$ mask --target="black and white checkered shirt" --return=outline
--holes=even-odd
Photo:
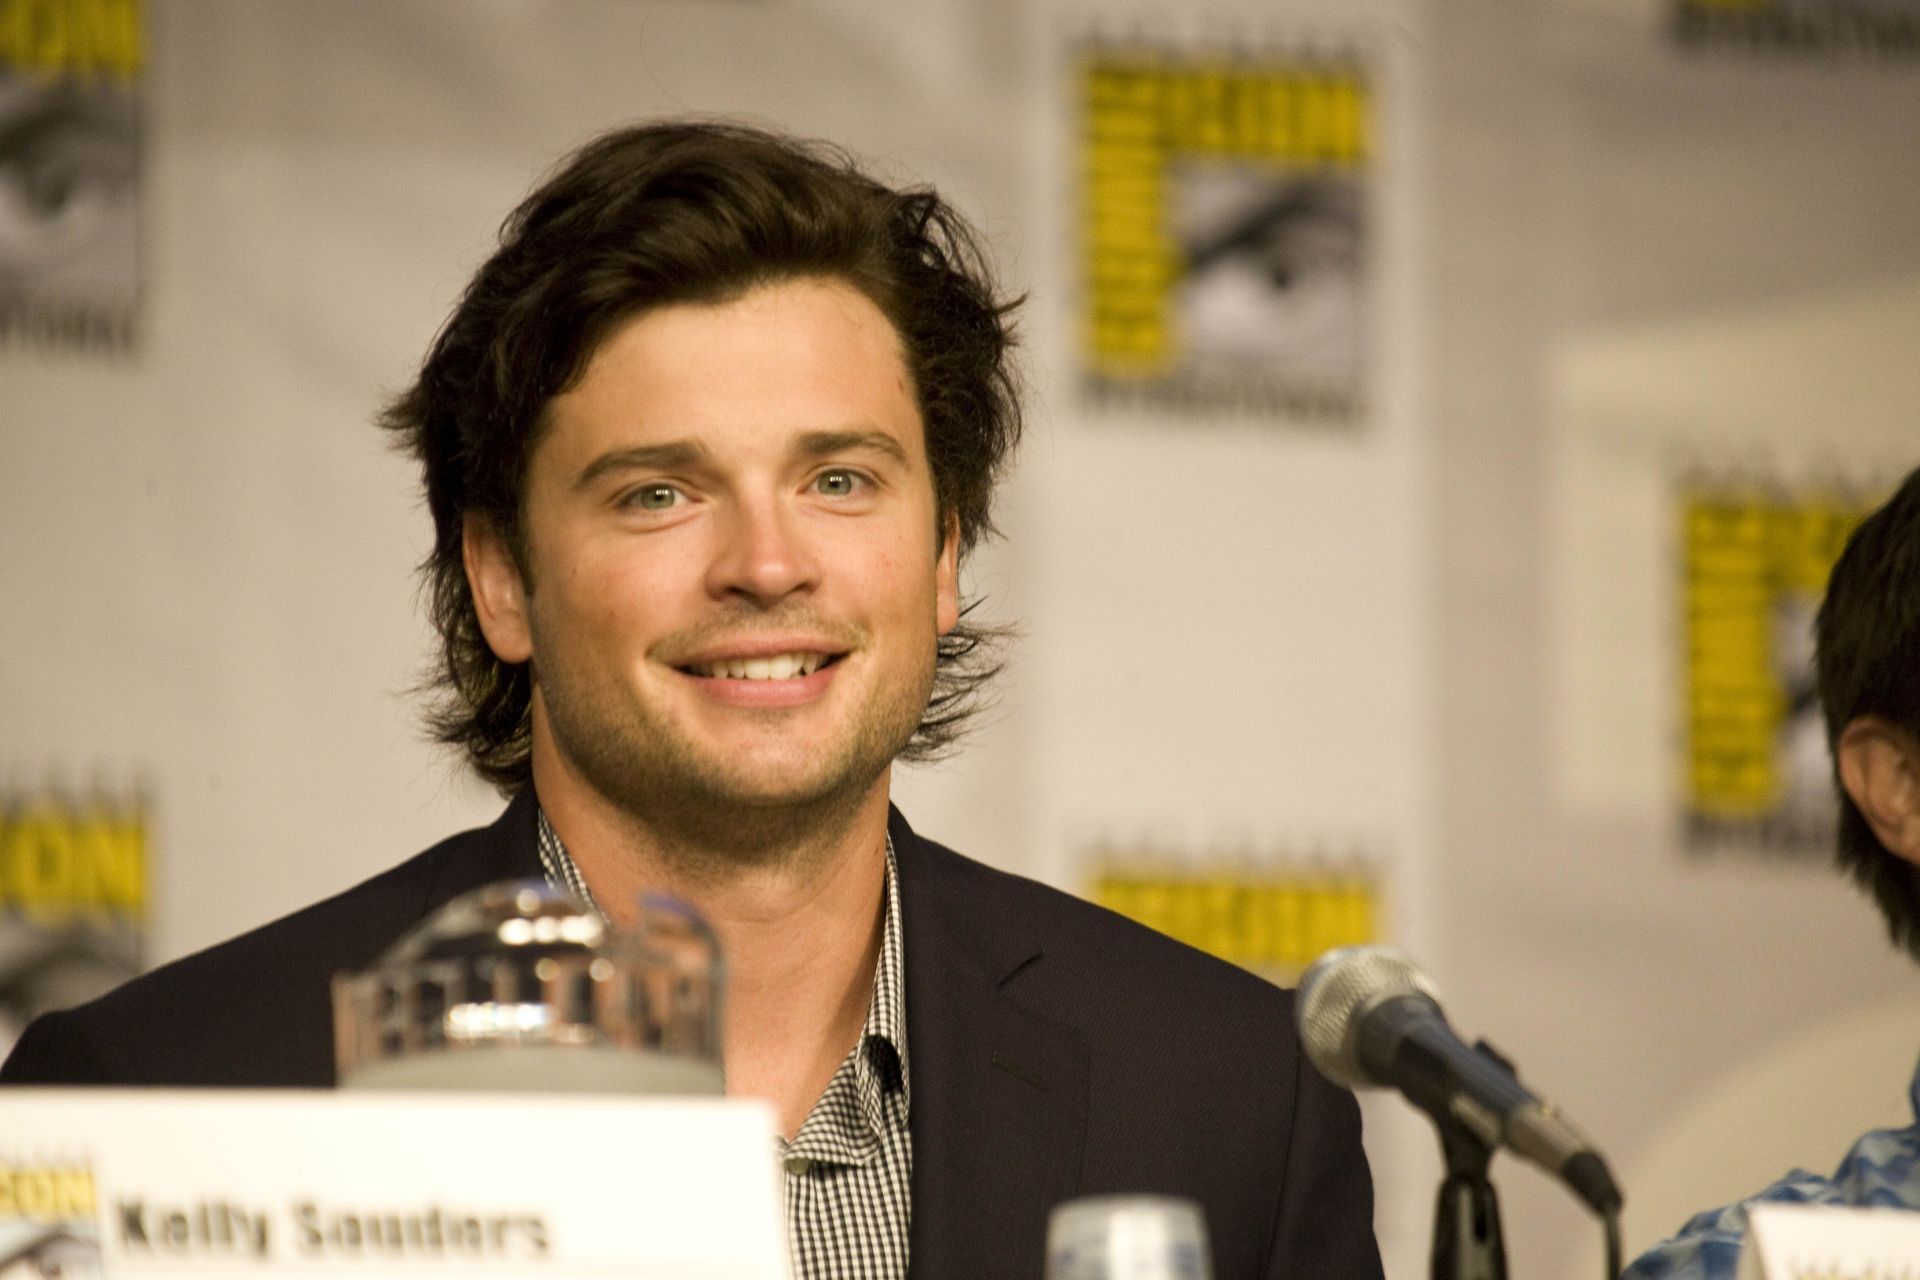
[[[909,1097],[901,914],[895,852],[889,836],[883,929],[872,999],[860,1040],[845,1058],[791,1142],[777,1138],[783,1166],[788,1247],[796,1280],[903,1280],[907,1272],[912,1154],[908,1118]],[[599,909],[578,868],[541,811],[537,822],[539,854],[548,882]]]

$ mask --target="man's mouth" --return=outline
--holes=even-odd
[[[786,680],[807,677],[823,667],[838,661],[842,655],[816,652],[795,652],[748,658],[732,658],[685,665],[682,670],[699,677],[739,680]]]

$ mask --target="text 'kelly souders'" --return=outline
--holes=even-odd
[[[338,1209],[307,1200],[293,1202],[280,1220],[270,1210],[234,1201],[215,1199],[176,1204],[136,1197],[116,1201],[111,1221],[123,1247],[129,1254],[178,1257],[271,1256],[283,1231],[296,1252],[308,1256],[415,1258],[540,1258],[550,1253],[550,1236],[545,1218],[537,1212],[473,1211],[429,1206],[416,1209]]]

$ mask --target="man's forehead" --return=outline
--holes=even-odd
[[[804,279],[764,286],[734,299],[660,306],[626,318],[597,345],[573,384],[547,403],[534,451],[562,455],[576,468],[610,452],[655,448],[654,461],[707,462],[739,452],[807,454],[864,448],[909,462],[924,456],[925,442],[918,397],[894,325],[864,294],[837,280]]]
[[[786,276],[715,296],[636,306],[608,324],[581,355],[578,372],[560,397],[578,389],[594,373],[595,366],[637,357],[651,344],[646,340],[664,331],[694,334],[703,346],[738,341],[752,334],[777,335],[781,346],[791,346],[794,334],[857,333],[866,340],[866,354],[876,373],[882,369],[904,388],[912,390],[910,346],[885,309],[855,283],[835,274]]]

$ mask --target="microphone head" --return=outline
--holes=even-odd
[[[1377,945],[1343,947],[1326,952],[1308,969],[1299,983],[1296,1008],[1300,1036],[1312,1063],[1327,1079],[1349,1088],[1377,1087],[1385,1083],[1373,1077],[1358,1058],[1357,1030],[1363,1014],[1388,999],[1419,994],[1438,1005],[1440,995],[1432,982],[1410,958],[1394,948]]]

